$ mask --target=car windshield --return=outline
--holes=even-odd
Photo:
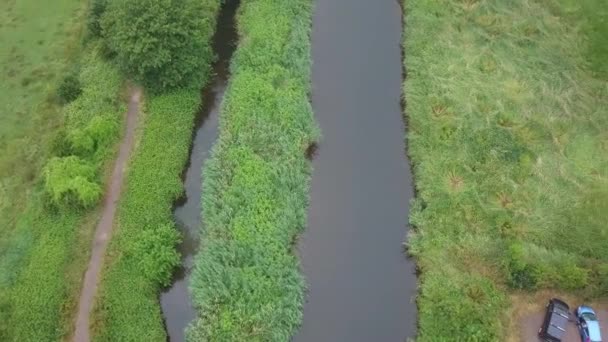
[[[592,313],[588,312],[582,313],[582,318],[586,321],[597,321],[597,320],[596,316]]]

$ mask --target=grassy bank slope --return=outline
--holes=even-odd
[[[608,57],[605,40],[599,32],[606,28],[606,7],[602,1],[586,1],[584,7],[576,1],[556,0],[516,1],[484,0],[476,1],[405,1],[405,62],[408,77],[405,82],[406,112],[409,122],[409,151],[414,164],[418,197],[411,215],[411,222],[416,228],[410,240],[410,250],[417,258],[421,272],[419,341],[458,340],[490,341],[503,339],[509,290],[522,289],[530,291],[543,288],[557,288],[589,299],[608,295],[608,228],[605,224],[608,213],[608,93],[605,70]]]
[[[180,260],[175,247],[179,241],[179,235],[175,229],[172,214],[173,203],[183,192],[181,174],[187,160],[196,111],[200,103],[200,88],[173,91],[162,95],[151,95],[143,109],[136,147],[129,168],[125,186],[118,210],[115,231],[109,246],[93,318],[93,338],[98,341],[166,341],[166,335],[163,325],[159,301],[159,292],[162,286],[167,284],[174,268]],[[206,12],[200,14],[208,29],[203,33],[205,41],[210,45],[220,4],[220,0],[205,0]],[[209,70],[201,70],[200,74],[206,76]],[[207,80],[202,79],[199,84],[205,84]]]
[[[310,65],[309,37],[311,6],[310,0],[243,0],[239,11],[238,22],[240,41],[231,65],[232,78],[225,96],[220,118],[220,136],[204,171],[202,248],[196,259],[190,288],[200,317],[189,327],[188,338],[193,341],[287,341],[300,322],[303,299],[303,284],[292,249],[294,238],[305,225],[310,164],[305,157],[306,148],[317,136],[308,97]]]

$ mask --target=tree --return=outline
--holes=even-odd
[[[208,37],[213,33],[215,19],[208,17],[205,11],[205,1],[197,0],[110,0],[102,19],[102,34],[109,48],[115,53],[118,64],[125,73],[141,82],[149,89],[156,91],[177,87],[191,85],[202,80],[205,70],[213,57]]]
[[[45,190],[50,196],[53,203],[62,207],[78,206],[85,207],[90,207],[96,204],[102,193],[100,185],[96,181],[96,172],[94,167],[85,161],[75,156],[69,156],[67,157],[55,157],[49,160],[44,170]]]

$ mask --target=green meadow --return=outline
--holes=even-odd
[[[405,1],[405,64],[407,76],[404,86],[409,131],[407,137],[415,175],[417,194],[410,220],[414,227],[408,249],[416,257],[420,274],[419,305],[419,341],[458,340],[490,341],[503,339],[508,325],[509,294],[521,290],[528,292],[544,289],[567,292],[586,300],[608,296],[608,227],[605,223],[608,216],[608,106],[606,33],[608,28],[608,9],[602,1],[520,0],[507,2],[497,0],[435,1]]]

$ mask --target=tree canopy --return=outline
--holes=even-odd
[[[200,73],[207,71],[213,54],[208,38],[213,29],[214,20],[205,16],[204,1],[190,0],[112,0],[108,3],[101,22],[103,36],[108,47],[115,53],[117,62],[126,74],[141,82],[149,89],[155,91],[198,84],[202,81],[204,75]]]

